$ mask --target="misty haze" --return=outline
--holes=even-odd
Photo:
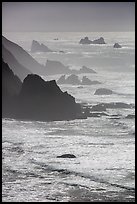
[[[2,2],[2,9],[2,202],[135,202],[135,2],[11,2]]]

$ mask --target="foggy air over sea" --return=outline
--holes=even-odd
[[[135,2],[2,2],[2,202],[135,202]]]

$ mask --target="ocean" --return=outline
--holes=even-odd
[[[69,121],[42,122],[38,121],[26,121],[4,118],[2,121],[2,198],[3,202],[65,202],[79,201],[92,202],[96,201],[101,202],[115,201],[124,202],[135,202],[135,118],[126,119],[126,116],[135,114],[135,108],[129,109],[108,109],[106,113],[116,115],[116,117],[110,117],[106,116],[98,117],[90,117],[86,119],[80,119]],[[62,91],[66,91],[70,94],[75,97],[76,102],[91,105],[95,105],[99,103],[117,102],[121,102],[135,105],[135,32],[106,32],[98,33],[94,32],[90,33],[71,32],[61,33],[40,33],[36,32],[14,33],[9,33],[2,33],[5,37],[21,46],[40,63],[45,65],[47,60],[55,60],[59,61],[73,69],[79,69],[84,65],[96,71],[96,74],[79,74],[79,78],[86,76],[92,80],[99,80],[101,84],[81,86],[75,85],[59,85]],[[32,54],[30,51],[32,40],[35,40],[46,45],[55,52],[39,53]],[[103,45],[79,45],[80,39],[87,36],[91,39],[104,38],[107,44]],[[101,95],[94,95],[96,88],[108,88],[115,92],[114,94],[105,96]],[[58,156],[66,153],[74,154],[77,158],[56,158]],[[50,76],[41,76],[44,80],[59,79],[60,75],[52,75]],[[123,48],[117,49],[112,48],[115,42],[121,44]]]

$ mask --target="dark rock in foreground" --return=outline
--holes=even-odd
[[[88,37],[83,38],[85,39],[81,39],[79,43],[82,44],[106,44],[103,37],[101,37],[98,39],[92,41],[88,39]]]
[[[104,88],[100,88],[96,90],[94,94],[95,95],[110,95],[114,92],[112,90]]]
[[[15,98],[19,93],[21,89],[22,83],[20,79],[15,75],[14,75],[13,71],[9,68],[8,64],[6,64],[2,59],[2,117],[13,117],[14,112],[14,106],[16,109],[15,102]]]
[[[34,52],[32,53],[37,52],[52,52],[52,50],[51,50],[46,46],[43,44],[38,43],[37,41],[33,40],[32,43],[31,48],[31,52]]]
[[[64,154],[62,155],[56,157],[58,158],[76,158],[76,156],[72,154]]]
[[[117,43],[115,43],[113,47],[114,48],[122,48],[122,46]]]
[[[81,109],[80,105],[75,102],[75,98],[67,93],[68,92],[62,92],[60,88],[57,85],[55,80],[49,81],[44,81],[40,76],[36,75],[29,75],[24,79],[20,93],[17,98],[16,103],[16,118],[20,119],[37,120],[44,121],[65,120],[69,120],[76,119],[77,115],[81,114]]]

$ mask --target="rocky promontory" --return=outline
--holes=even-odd
[[[69,120],[76,119],[78,115],[82,114],[81,113],[81,109],[80,105],[75,102],[75,98],[66,92],[62,92],[58,85],[57,85],[55,80],[49,81],[45,81],[39,76],[30,74],[24,79],[20,93],[17,98],[16,103],[16,117],[18,118],[32,120],[52,121],[57,120]]]

